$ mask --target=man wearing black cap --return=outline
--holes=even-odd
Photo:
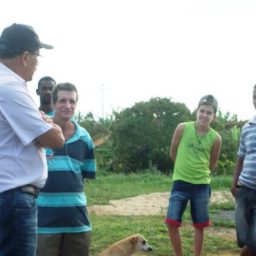
[[[52,46],[41,43],[34,29],[30,26],[18,24],[13,24],[3,30],[0,39],[0,147],[0,256],[12,255],[19,256],[32,256],[36,255],[36,238],[37,216],[37,208],[35,200],[40,189],[44,184],[47,177],[47,168],[46,159],[43,147],[52,148],[58,148],[63,146],[64,142],[64,138],[59,126],[55,125],[47,116],[39,111],[28,91],[26,82],[31,80],[38,64],[38,57],[40,48],[52,49]]]

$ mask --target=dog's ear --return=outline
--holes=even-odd
[[[137,242],[139,238],[139,237],[138,233],[137,235],[133,235],[131,238],[131,243],[135,245]]]

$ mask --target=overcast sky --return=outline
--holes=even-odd
[[[29,87],[37,102],[35,91],[39,78],[46,75],[54,77],[57,82],[73,82],[78,88],[80,96],[78,109],[84,114],[92,111],[96,117],[106,116],[114,110],[121,110],[127,107],[131,107],[135,102],[147,101],[152,97],[168,97],[177,102],[185,103],[190,110],[195,109],[201,96],[212,93],[218,99],[220,110],[225,113],[237,114],[240,119],[249,119],[255,112],[252,105],[252,88],[256,81],[256,1],[252,0],[136,0],[64,0],[60,1],[48,0],[41,1],[29,0],[9,0],[1,2],[0,31],[5,27],[15,22],[29,24],[34,27],[42,41],[54,45],[54,50],[41,50],[40,64]]]

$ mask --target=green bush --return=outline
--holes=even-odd
[[[148,169],[156,169],[166,174],[170,174],[173,168],[173,163],[170,159],[169,152],[173,133],[178,123],[191,120],[195,120],[195,112],[191,114],[185,104],[173,102],[168,98],[153,98],[146,102],[142,102],[136,103],[133,107],[125,109],[119,112],[113,112],[113,115],[106,119],[95,120],[92,113],[82,116],[80,113],[76,118],[81,125],[89,131],[94,141],[107,137],[103,144],[97,145],[95,150],[98,168],[108,171],[120,173],[141,172]],[[224,114],[219,111],[217,114],[217,120],[211,126],[220,133],[222,140],[222,146],[217,166],[213,174],[216,175],[228,175],[232,174],[235,165],[241,127],[244,125],[245,121],[238,121],[236,115],[231,116],[229,113]]]

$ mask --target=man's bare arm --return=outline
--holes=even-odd
[[[176,128],[174,132],[174,133],[171,144],[170,151],[170,158],[175,162],[177,151],[178,146],[180,142],[181,137],[183,133],[185,125],[183,124],[185,123],[180,123]]]
[[[63,136],[61,128],[57,125],[56,124],[52,124],[52,128],[50,130],[43,134],[39,136],[36,140],[42,147],[54,149],[55,148],[60,148],[64,146],[65,140],[64,136]]]
[[[60,148],[64,145],[65,141],[61,128],[56,124],[53,123],[53,120],[42,111],[40,111],[41,113],[42,119],[46,122],[52,125],[52,129],[41,135],[36,139],[36,142],[40,144],[40,146],[47,148],[51,148],[52,149],[56,148]]]

